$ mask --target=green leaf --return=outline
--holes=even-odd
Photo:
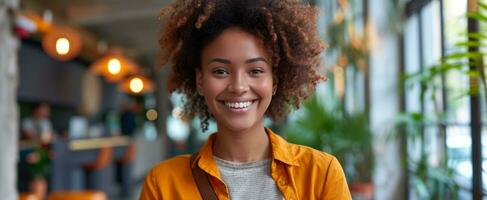
[[[482,43],[479,41],[468,41],[464,42],[459,42],[455,43],[455,46],[466,47],[480,47],[487,46],[486,44]]]
[[[443,73],[445,73],[451,70],[460,70],[465,67],[468,67],[469,64],[466,62],[447,63],[445,62],[439,66],[440,70]]]
[[[487,39],[487,35],[483,34],[484,33],[471,32],[469,33],[467,33],[467,37],[469,38],[478,39]]]
[[[480,75],[479,71],[471,70],[470,69],[467,73],[468,76],[473,78],[480,77]]]
[[[478,52],[462,52],[458,53],[454,53],[447,55],[442,59],[446,61],[448,60],[455,59],[472,58],[477,58],[483,55],[482,53]]]
[[[479,8],[483,10],[487,10],[487,4],[486,4],[482,2],[478,2]]]
[[[487,21],[487,16],[484,15],[478,12],[469,12],[468,14],[467,12],[467,17],[470,18],[476,19],[482,21]]]
[[[412,180],[412,184],[414,188],[414,189],[417,193],[421,200],[422,199],[428,199],[430,195],[429,190],[426,183],[422,180],[417,177],[414,177]]]
[[[471,86],[468,91],[468,95],[471,96],[478,96],[480,93],[480,87],[478,86]]]

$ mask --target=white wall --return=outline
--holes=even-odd
[[[369,14],[371,26],[370,29],[371,52],[370,63],[370,89],[371,103],[370,107],[371,127],[375,134],[374,146],[374,150],[376,158],[376,168],[374,174],[375,200],[388,200],[393,199],[398,200],[403,199],[404,189],[403,180],[404,175],[402,171],[399,142],[386,137],[390,133],[394,125],[394,119],[397,115],[399,111],[399,93],[397,84],[398,80],[399,66],[398,50],[399,40],[398,35],[391,30],[388,25],[390,17],[387,16],[387,10],[386,6],[389,0],[369,0]]]
[[[19,43],[17,39],[12,34],[10,20],[8,9],[16,9],[18,5],[18,0],[0,0],[0,199],[7,199],[17,200],[16,179],[17,148],[18,130],[18,113],[17,108],[16,93],[18,77],[17,73],[18,69],[17,58],[17,51]]]

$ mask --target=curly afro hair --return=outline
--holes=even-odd
[[[316,24],[319,13],[318,9],[310,5],[297,0],[179,0],[160,11],[163,25],[159,41],[162,55],[162,64],[168,64],[171,68],[168,83],[168,91],[177,92],[187,95],[182,115],[186,120],[197,116],[202,119],[201,127],[204,132],[208,129],[208,120],[212,117],[208,110],[204,98],[197,93],[196,84],[196,69],[201,67],[201,50],[226,29],[232,27],[239,27],[261,39],[272,57],[272,64],[274,79],[277,83],[277,90],[265,115],[276,121],[285,117],[292,108],[299,108],[300,104],[313,92],[318,82],[326,79],[318,73],[321,62],[321,54],[325,46],[318,33]]]

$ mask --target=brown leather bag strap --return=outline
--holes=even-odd
[[[211,185],[211,184],[207,175],[197,164],[193,169],[192,166],[191,166],[196,159],[198,152],[197,152],[193,154],[192,155],[190,159],[190,166],[192,173],[194,179],[203,200],[218,200],[217,196]]]

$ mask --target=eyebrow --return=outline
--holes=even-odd
[[[244,62],[247,64],[255,62],[262,61],[268,63],[269,63],[266,58],[261,57],[257,57],[255,58],[249,59]],[[213,62],[218,62],[226,64],[230,64],[233,63],[229,60],[220,58],[215,58],[211,59],[208,63],[209,64]]]
[[[209,64],[213,62],[218,62],[226,64],[231,64],[231,61],[225,59],[219,58],[215,58],[211,59],[208,63]]]
[[[269,64],[269,63],[265,58],[261,57],[256,57],[258,58],[253,58],[245,61],[246,65],[247,64],[255,62],[261,61],[265,62]]]

